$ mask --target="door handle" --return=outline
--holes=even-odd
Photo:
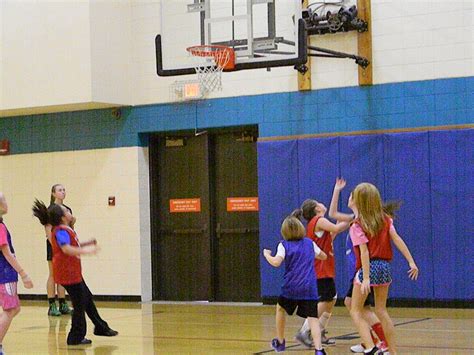
[[[178,229],[164,229],[160,230],[160,234],[172,234],[179,235],[198,234],[202,234],[206,232],[207,228],[207,226],[205,226],[201,228]]]
[[[217,239],[220,239],[223,234],[241,234],[258,233],[260,229],[256,228],[221,228],[221,224],[217,222],[216,231]]]
[[[230,228],[228,229],[220,229],[220,233],[223,234],[241,234],[256,233],[260,232],[258,228]]]

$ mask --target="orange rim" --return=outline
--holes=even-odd
[[[188,47],[186,50],[192,55],[198,57],[213,57],[215,62],[217,66],[222,68],[226,70],[234,69],[235,61],[235,54],[234,50],[230,47],[225,46],[221,45],[198,45],[196,46]]]

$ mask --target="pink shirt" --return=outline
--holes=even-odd
[[[393,256],[390,240],[390,231],[395,231],[392,218],[386,217],[384,226],[377,236],[369,239],[366,234],[358,222],[353,223],[350,229],[350,235],[356,258],[356,270],[360,269],[362,265],[359,246],[366,243],[368,250],[370,259],[380,259],[390,261]]]
[[[350,236],[352,243],[354,247],[359,245],[368,243],[368,239],[365,233],[360,225],[356,223],[353,223],[351,227],[349,233],[350,231]]]
[[[9,244],[8,243],[7,234],[7,230],[4,224],[0,224],[0,246]]]

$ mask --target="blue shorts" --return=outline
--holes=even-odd
[[[392,280],[390,262],[386,260],[378,259],[370,260],[370,285],[375,287],[379,286],[383,286],[391,284]],[[361,284],[363,280],[363,270],[361,267],[357,272],[354,282]]]

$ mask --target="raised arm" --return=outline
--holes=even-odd
[[[418,268],[406,244],[400,236],[399,236],[394,227],[390,228],[390,235],[391,239],[397,248],[402,254],[404,256],[408,263],[410,268],[408,272],[408,275],[410,279],[415,280],[417,279],[419,272]]]
[[[264,257],[265,257],[269,264],[275,267],[279,267],[281,264],[283,260],[284,259],[280,256],[271,256],[271,251],[267,249],[264,249],[263,252]]]
[[[316,224],[316,228],[322,230],[330,232],[333,240],[334,240],[337,235],[341,232],[349,228],[349,223],[344,221],[343,223],[339,221],[335,224],[329,221],[328,219],[324,218],[320,218]]]
[[[327,258],[327,254],[323,251],[321,250],[319,254],[317,254],[315,258],[319,260],[326,260]]]
[[[339,221],[351,222],[355,216],[353,214],[349,214],[343,213],[338,211],[338,202],[340,194],[340,191],[344,188],[346,184],[345,180],[341,178],[337,178],[335,183],[332,197],[329,210],[328,216]]]

